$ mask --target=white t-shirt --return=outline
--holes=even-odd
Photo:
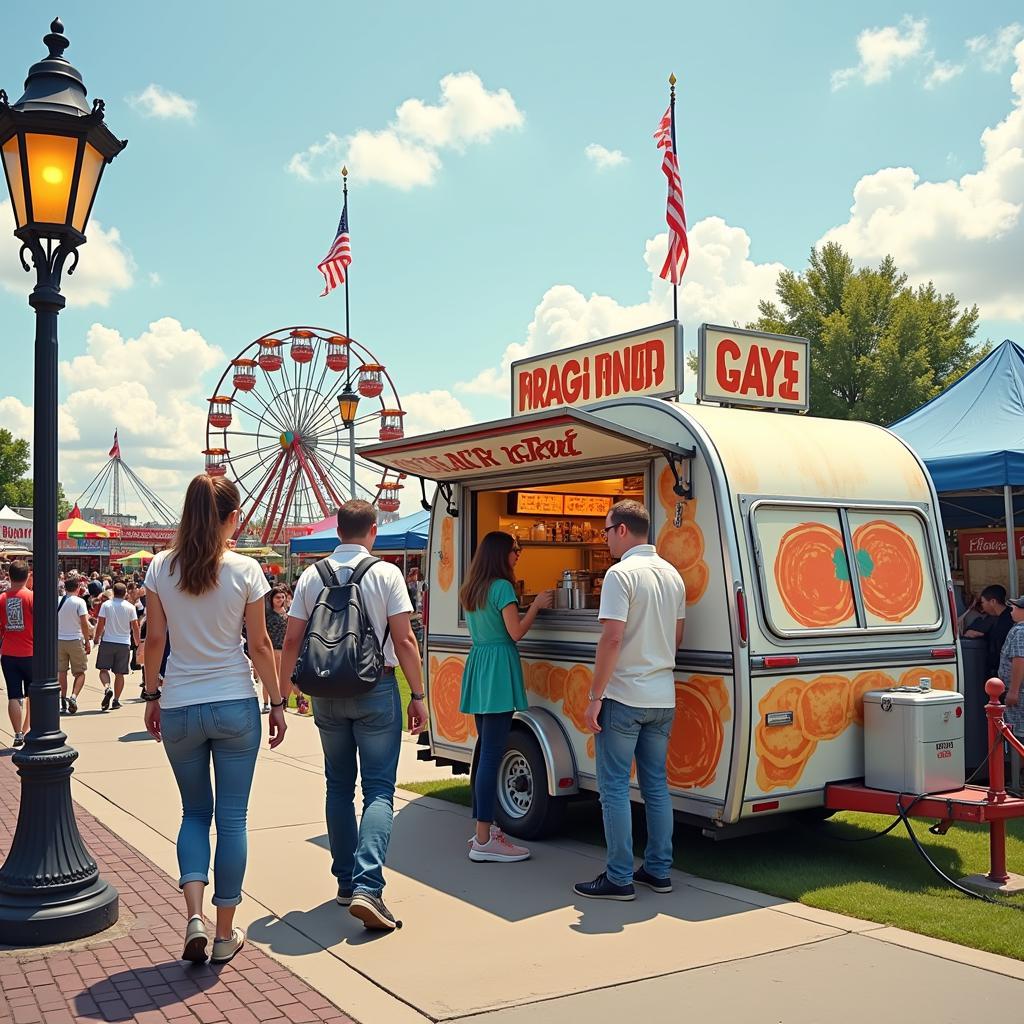
[[[625,629],[617,663],[604,695],[632,707],[670,708],[675,706],[673,671],[676,656],[675,635],[677,621],[685,618],[685,586],[677,570],[658,555],[653,545],[641,544],[630,549],[607,571],[602,584],[599,619],[625,621]]]
[[[85,601],[77,595],[72,596],[68,595],[59,609],[57,618],[58,640],[64,641],[83,640],[80,616],[88,616],[88,611]]]
[[[244,652],[241,636],[246,606],[264,597],[271,590],[260,566],[254,559],[229,550],[222,556],[218,584],[211,590],[198,596],[184,592],[177,586],[178,574],[170,570],[171,550],[166,550],[155,555],[147,571],[145,586],[148,593],[157,595],[165,614],[171,646],[160,705],[166,709],[205,703],[251,698],[255,695],[252,667]]]
[[[382,561],[367,571],[359,586],[366,612],[383,647],[385,665],[397,666],[397,659],[391,637],[384,643],[384,636],[390,616],[413,610],[404,578],[398,566]],[[288,613],[289,617],[307,621],[324,586],[314,564],[306,569],[296,584],[292,604]],[[353,544],[340,544],[328,558],[330,570],[354,568],[370,554],[364,546]],[[346,582],[348,574],[341,571],[337,576],[338,582]]]
[[[133,604],[122,598],[115,597],[103,603],[99,611],[99,617],[107,621],[100,641],[127,645],[131,644],[131,623],[137,621],[137,614]]]

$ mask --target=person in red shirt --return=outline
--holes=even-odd
[[[13,746],[22,746],[29,721],[27,701],[28,689],[32,679],[33,632],[33,594],[31,588],[31,573],[26,562],[16,559],[10,566],[11,588],[0,596],[0,665],[7,689],[9,718],[15,734]]]

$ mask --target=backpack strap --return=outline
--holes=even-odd
[[[325,588],[330,587],[334,585],[334,578],[337,570],[332,570],[329,565],[329,559],[325,558],[315,562],[315,568]]]
[[[360,563],[353,573],[349,580],[349,584],[358,586],[366,574],[374,565],[379,564],[382,560],[373,556],[369,556]],[[390,623],[387,621],[381,645],[382,652],[388,640],[390,633]]]
[[[68,595],[65,593],[61,598],[58,604],[57,608],[57,612],[59,613],[67,599]]]

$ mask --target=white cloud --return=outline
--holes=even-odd
[[[194,121],[198,106],[197,101],[187,99],[177,93],[164,88],[152,82],[141,93],[127,97],[129,104],[145,116],[163,119],[174,119]]]
[[[969,52],[979,59],[984,70],[992,72],[1001,72],[1012,59],[1014,48],[1024,35],[1024,27],[1019,23],[1012,23],[997,30],[992,36],[980,35],[966,40],[966,46]]]
[[[584,153],[589,160],[600,170],[610,169],[628,162],[628,158],[619,150],[610,150],[602,145],[595,143],[591,143],[585,147]]]
[[[548,351],[662,322],[672,317],[672,286],[658,276],[667,252],[667,233],[662,233],[645,242],[644,261],[651,280],[646,300],[627,306],[610,296],[594,294],[587,297],[572,285],[561,284],[550,287],[535,310],[524,341],[508,344],[499,367],[488,367],[469,380],[455,384],[460,394],[494,397],[508,395],[510,363],[534,353]],[[743,229],[729,225],[719,217],[708,217],[696,223],[689,232],[691,257],[679,294],[679,308],[692,326],[702,321],[721,323],[746,322],[756,317],[758,300],[772,296],[782,263],[756,263],[750,259],[750,238]]]
[[[405,410],[404,427],[407,436],[444,430],[462,426],[473,421],[472,413],[451,392],[441,389],[422,392],[414,392],[403,397],[402,403]]]
[[[933,280],[938,288],[954,291],[963,303],[978,303],[986,317],[1008,319],[1024,318],[1024,293],[1020,286],[1020,268],[1024,263],[1024,40],[1015,47],[1016,68],[1011,80],[1012,108],[1005,119],[981,133],[982,167],[955,180],[924,182],[912,167],[888,167],[863,177],[855,187],[849,220],[827,232],[820,242],[839,241],[860,264],[875,263],[888,253],[914,281]]]
[[[13,396],[0,397],[0,424],[17,438],[28,440],[31,445],[34,435],[33,411],[31,405],[26,405]],[[62,406],[58,411],[58,431],[61,442],[78,440],[79,435],[77,426]]]
[[[71,306],[95,305],[108,306],[113,291],[129,288],[133,282],[134,262],[129,251],[122,245],[120,233],[117,228],[104,229],[98,220],[93,219],[88,226],[88,244],[81,248],[79,263],[73,274],[64,273],[61,288]],[[15,223],[10,200],[1,200],[0,205],[0,284],[6,291],[27,296],[34,283],[34,272],[26,274],[18,259],[20,242],[11,236]]]
[[[67,396],[59,410],[61,480],[70,499],[80,494],[106,462],[115,427],[127,462],[173,509],[178,506],[188,480],[202,468],[202,451],[208,407],[204,375],[228,362],[222,350],[206,341],[197,330],[186,328],[176,319],[165,317],[153,322],[138,338],[125,338],[115,329],[96,323],[88,330],[85,354],[60,363],[60,379]],[[13,407],[14,399],[0,400],[0,418],[31,420],[31,409]],[[133,505],[134,495],[129,487],[123,499],[130,512],[148,517],[143,508]]]
[[[323,138],[291,157],[286,166],[289,172],[305,181],[336,180],[343,163],[361,181],[374,181],[404,190],[433,184],[442,165],[439,151],[447,149],[462,151],[470,144],[489,142],[497,132],[520,128],[526,119],[507,90],[488,91],[474,72],[447,74],[440,82],[441,102],[432,105],[414,97],[406,100],[397,108],[394,119],[385,129],[361,129],[343,138],[330,131]]]
[[[965,69],[963,64],[954,64],[933,59],[930,69],[924,80],[924,88],[930,90],[947,83],[962,74]]]
[[[859,57],[859,64],[832,72],[831,82],[833,91],[843,88],[856,78],[868,85],[876,84],[890,78],[894,70],[922,52],[926,41],[927,23],[925,19],[913,19],[908,16],[903,18],[899,26],[865,29],[858,35],[856,44]]]
[[[161,275],[157,272],[148,272],[148,279],[151,286],[156,286],[161,284]]]

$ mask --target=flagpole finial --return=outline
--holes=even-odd
[[[677,81],[676,77],[674,73],[670,73],[669,80],[670,85],[674,87]]]
[[[343,177],[343,178],[347,178],[348,174],[348,170],[346,165],[343,165],[341,172]]]

